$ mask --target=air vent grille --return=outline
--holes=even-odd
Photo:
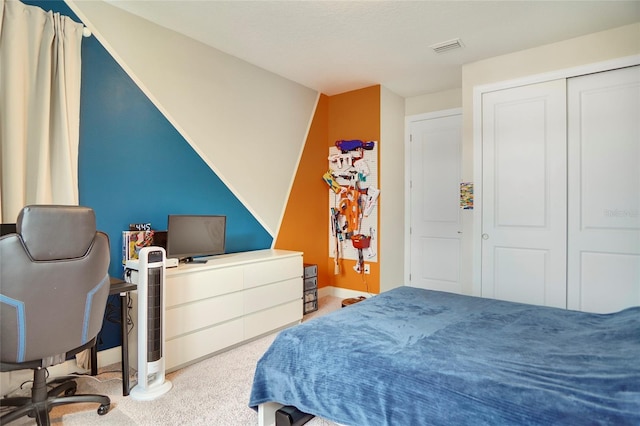
[[[452,50],[462,48],[463,44],[459,38],[431,45],[430,48],[436,53],[443,53]]]

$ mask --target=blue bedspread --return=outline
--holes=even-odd
[[[472,297],[406,287],[400,287],[281,332],[257,364],[249,405],[254,408],[261,403],[270,401],[294,406],[303,411],[349,426],[482,425],[554,425],[640,425],[640,308],[632,308],[613,314],[593,314]]]

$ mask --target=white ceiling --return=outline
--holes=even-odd
[[[328,95],[332,95],[380,83],[400,96],[409,97],[461,87],[461,65],[491,57],[563,40],[640,21],[640,1],[311,1],[211,1],[107,0],[112,5],[200,41],[229,54]],[[428,46],[460,37],[465,47],[438,54]]]

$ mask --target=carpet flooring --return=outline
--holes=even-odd
[[[169,392],[151,401],[138,401],[122,396],[122,382],[118,364],[101,369],[97,377],[85,376],[78,379],[78,393],[94,393],[108,395],[111,399],[111,409],[104,417],[96,414],[97,404],[77,404],[55,407],[51,412],[52,425],[76,426],[131,425],[154,426],[196,425],[219,426],[252,426],[258,424],[257,413],[247,406],[256,363],[269,346],[275,337],[275,333],[266,336],[171,373],[165,377],[174,385]],[[342,299],[329,296],[320,299],[318,311],[305,315],[302,321],[309,321],[316,317],[340,308]],[[318,418],[314,418],[306,424],[312,426],[334,426],[334,423]],[[16,425],[33,425],[36,421],[25,417],[11,424]]]

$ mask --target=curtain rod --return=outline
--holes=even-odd
[[[83,28],[83,37],[90,37],[92,34],[91,30],[85,26]]]

